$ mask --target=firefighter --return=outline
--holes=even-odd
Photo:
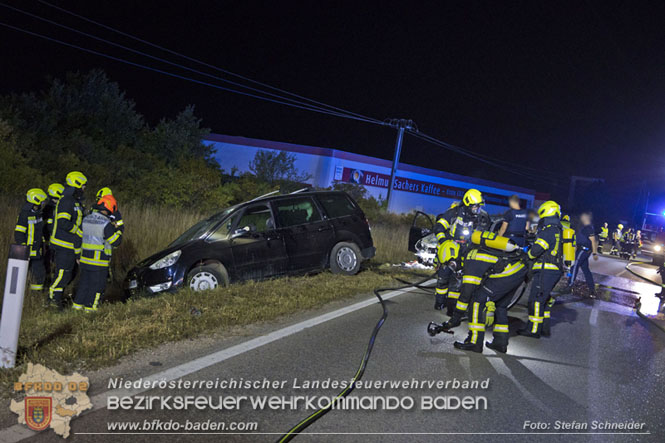
[[[111,221],[111,216],[117,209],[116,199],[111,195],[106,195],[94,206],[92,212],[83,219],[82,225],[83,237],[80,261],[81,274],[75,299],[72,307],[77,310],[96,311],[103,300],[112,252],[112,248],[116,247],[122,242],[122,231]]]
[[[124,222],[121,215],[120,210],[116,209],[115,213],[111,214],[110,218],[118,228],[120,228],[124,232]],[[103,187],[97,192],[95,201],[98,202],[104,197],[108,195],[113,196],[112,190],[107,187]]]
[[[622,231],[624,227],[622,224],[618,224],[616,230],[613,231],[612,236],[612,240],[613,244],[609,255],[620,255],[621,247],[620,243],[623,236],[623,232]]]
[[[465,263],[465,278],[473,273],[473,278],[464,283],[461,292],[468,291],[472,294],[469,323],[469,333],[464,342],[454,342],[454,348],[482,353],[486,326],[494,326],[494,338],[492,342],[487,342],[487,346],[495,351],[503,353],[507,352],[509,334],[508,315],[508,306],[514,293],[524,281],[528,270],[521,258],[521,249],[510,240],[490,232],[473,234],[482,237],[482,243],[479,249],[472,250],[467,257],[467,261],[472,255],[471,262]],[[447,329],[460,325],[461,316],[459,308],[450,320],[442,326]],[[470,272],[472,268],[478,272]],[[502,248],[502,244],[508,246]]]
[[[83,218],[84,208],[82,202],[83,194],[87,181],[85,175],[78,171],[73,171],[66,175],[66,185],[62,198],[57,202],[52,233],[50,240],[50,245],[54,250],[54,280],[49,291],[49,299],[55,307],[62,309],[62,298],[64,290],[71,281],[80,251],[82,236],[81,226]]]
[[[461,204],[453,205],[444,213],[438,216],[434,231],[439,245],[448,240],[454,241],[463,246],[460,253],[461,257],[465,254],[469,239],[474,230],[486,231],[489,227],[491,222],[488,214],[481,207],[484,203],[482,193],[475,189],[469,189],[463,196]],[[439,265],[437,272],[437,283],[435,291],[436,296],[435,309],[442,310],[448,300],[447,312],[449,316],[452,315],[457,298],[453,298],[453,294],[449,294],[450,280],[454,273],[449,267]]]
[[[520,199],[518,195],[512,195],[509,199],[509,203],[510,209],[504,214],[502,223],[498,233],[499,236],[505,236],[511,239],[520,246],[525,246],[525,240],[526,232],[529,228],[528,214],[527,210],[521,208]]]
[[[543,328],[544,319],[548,319],[544,334],[549,335],[549,316],[545,312],[549,313],[554,301],[550,294],[552,290],[562,276],[563,261],[562,232],[560,205],[553,201],[546,201],[539,207],[538,212],[540,218],[537,238],[528,251],[528,257],[533,263],[531,267],[532,273],[532,283],[529,298],[529,320],[526,326],[517,333],[521,335],[536,338],[540,338]]]
[[[16,243],[27,246],[29,250],[29,268],[32,275],[32,282],[30,286],[30,290],[35,291],[42,291],[44,288],[45,276],[46,276],[42,250],[43,240],[43,220],[41,211],[42,205],[47,198],[47,194],[42,189],[36,188],[31,188],[26,195],[26,202],[23,206],[18,216],[14,234]]]
[[[597,251],[598,247],[595,231],[592,224],[592,214],[589,212],[583,212],[580,217],[581,226],[578,230],[576,235],[577,241],[577,249],[574,264],[572,267],[568,286],[571,289],[580,270],[581,269],[584,274],[587,285],[589,289],[591,298],[595,296],[595,285],[592,273],[589,268],[589,259],[592,255],[594,260],[598,260],[598,255]]]
[[[597,252],[602,253],[603,252],[603,248],[609,237],[609,231],[608,224],[606,221],[603,226],[602,225],[601,230],[598,236],[599,238],[599,244]]]
[[[53,183],[48,187],[47,191],[49,198],[45,205],[42,212],[42,217],[44,221],[44,228],[43,232],[44,242],[44,261],[47,279],[50,286],[50,279],[53,269],[53,260],[54,252],[49,243],[52,232],[55,210],[57,203],[63,195],[64,187],[61,183]]]

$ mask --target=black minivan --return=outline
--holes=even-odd
[[[264,196],[229,208],[194,225],[162,251],[142,261],[127,274],[125,286],[128,296],[144,293],[152,294],[187,286],[195,290],[205,290],[235,282],[253,279],[258,280],[282,275],[304,273],[329,267],[332,272],[352,275],[358,272],[362,261],[374,257],[375,251],[368,221],[357,203],[346,192],[332,191],[314,191]]]

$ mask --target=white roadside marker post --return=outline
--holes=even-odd
[[[15,365],[21,319],[27,279],[29,263],[29,254],[28,247],[23,245],[11,245],[9,254],[2,310],[2,315],[0,321],[0,368],[13,368]]]

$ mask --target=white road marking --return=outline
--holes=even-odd
[[[591,313],[589,317],[589,322],[592,326],[596,326],[598,317],[599,310],[597,304],[594,304]]]
[[[268,334],[210,354],[143,378],[143,383],[150,384],[154,381],[169,381],[178,379],[237,356],[307,329],[378,303],[375,296],[354,304],[298,323],[272,332]],[[95,395],[90,399],[94,407],[83,414],[106,408],[108,396],[134,396],[150,390],[140,388],[138,389],[114,389]],[[38,434],[23,425],[17,424],[4,429],[0,430],[0,443],[15,443]],[[392,291],[382,295],[383,300],[387,300],[417,289],[414,287],[405,289]],[[436,281],[432,279],[421,285],[427,285]]]

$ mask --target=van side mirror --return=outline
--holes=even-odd
[[[246,227],[236,229],[231,236],[232,239],[235,238],[241,237],[251,232],[251,228],[248,226],[244,226]]]

